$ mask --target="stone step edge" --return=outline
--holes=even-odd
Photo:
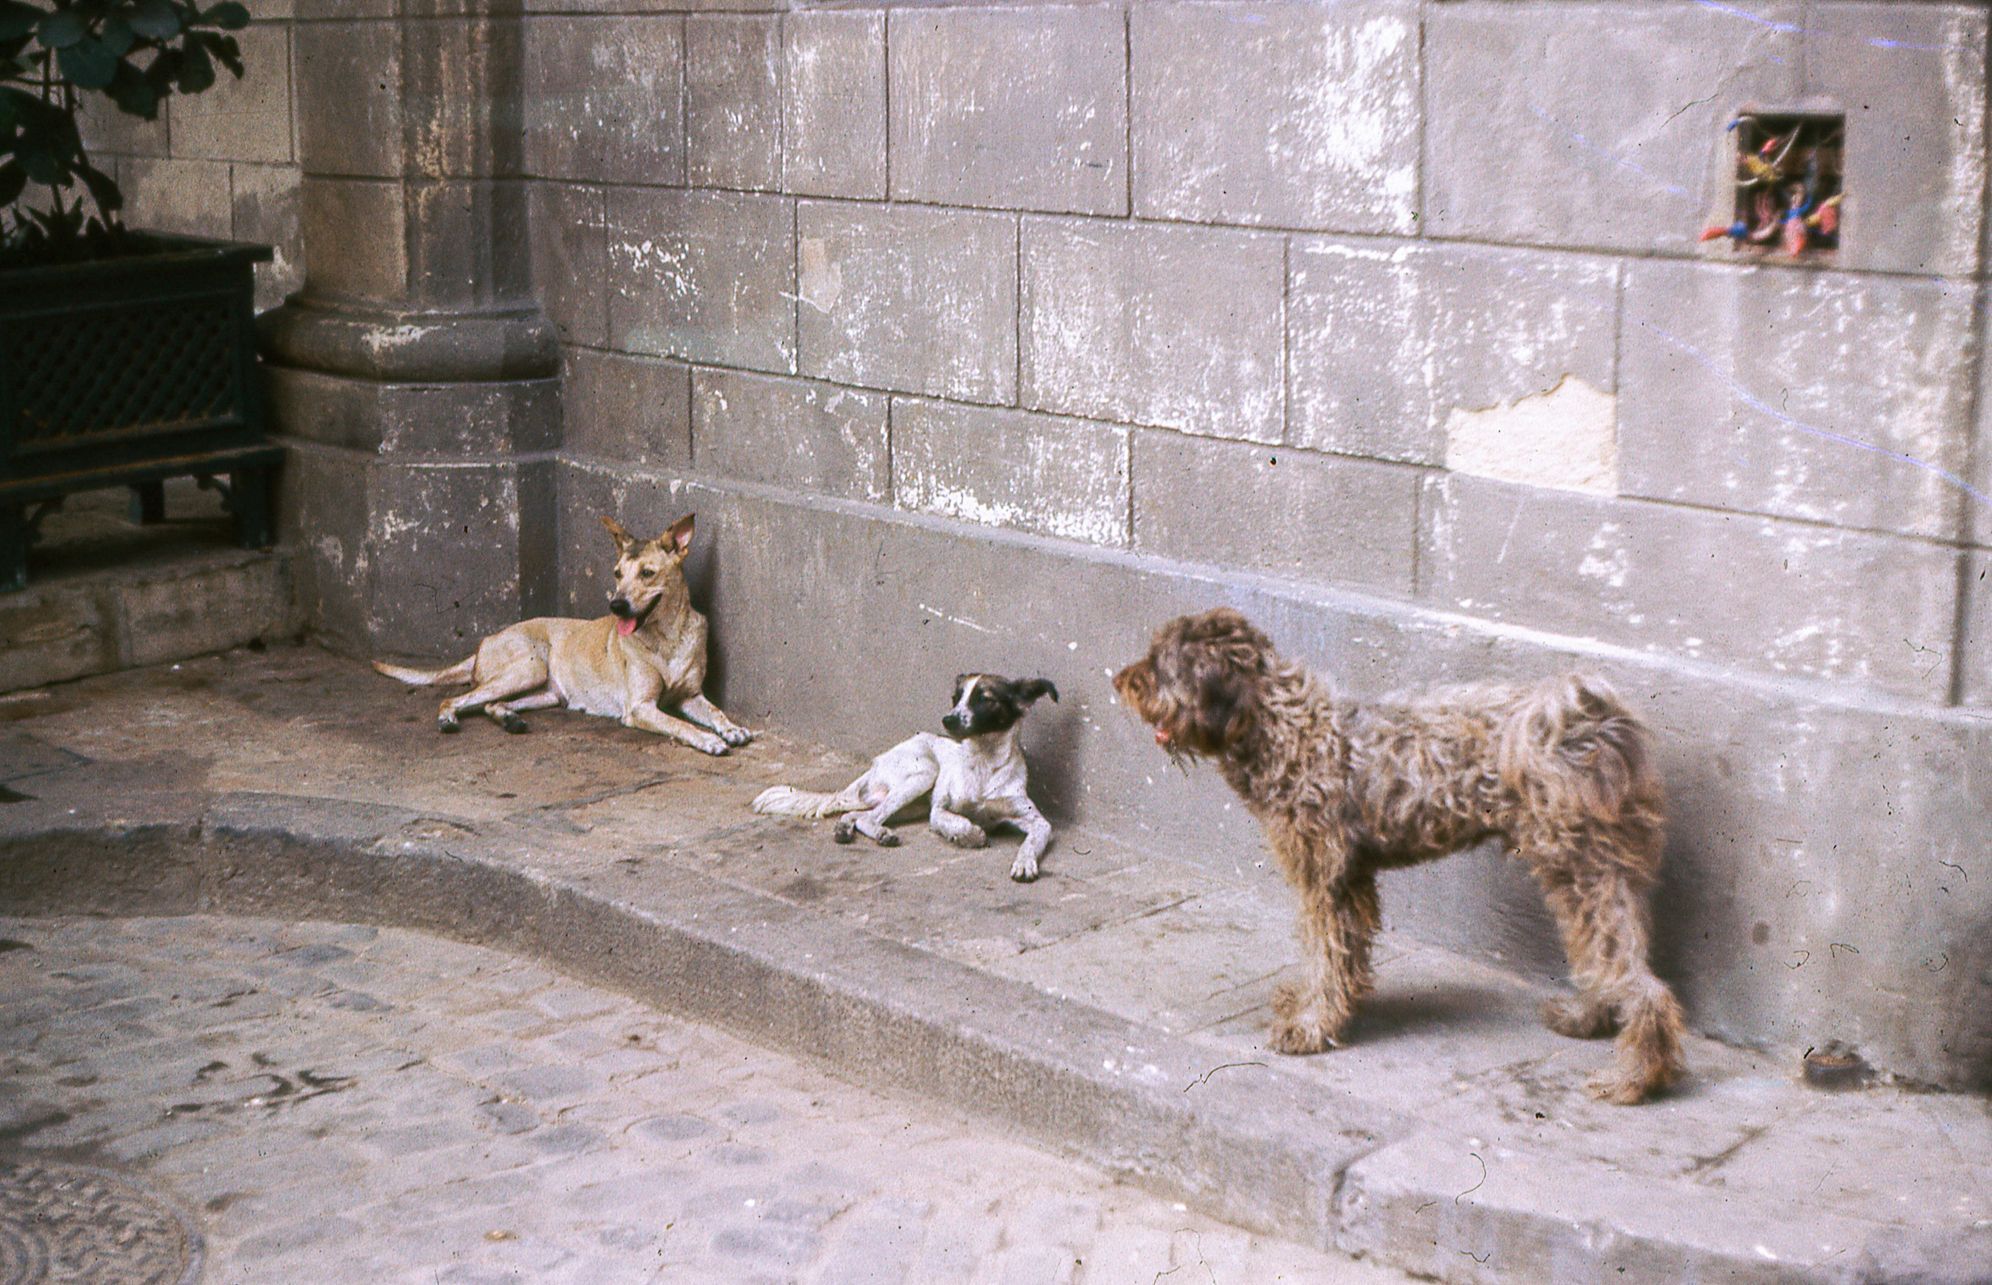
[[[133,915],[226,914],[325,919],[422,930],[527,957],[651,1006],[811,1060],[867,1087],[924,1098],[1018,1131],[1032,1141],[1245,1228],[1365,1256],[1447,1280],[1618,1278],[1618,1270],[1733,1281],[1850,1280],[1860,1276],[1765,1259],[1746,1236],[1680,1238],[1660,1219],[1639,1230],[1519,1198],[1462,1207],[1447,1178],[1415,1158],[1433,1143],[1414,1122],[1295,1077],[1209,1078],[1212,1050],[696,872],[650,862],[642,905],[610,888],[615,877],[601,860],[556,875],[520,864],[520,838],[469,831],[456,822],[394,807],[265,794],[125,796],[103,817],[48,801],[13,805],[0,814],[0,913]],[[1845,1267],[1874,1269],[1873,1236],[1868,1249]]]

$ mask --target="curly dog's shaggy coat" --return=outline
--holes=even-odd
[[[1679,1004],[1650,968],[1648,895],[1662,858],[1664,798],[1645,729],[1602,681],[1570,674],[1530,687],[1485,684],[1448,687],[1414,697],[1367,704],[1345,699],[1298,664],[1278,656],[1267,637],[1234,610],[1218,609],[1163,625],[1146,656],[1116,674],[1114,687],[1170,754],[1212,758],[1263,826],[1285,876],[1301,896],[1301,929],[1311,976],[1277,995],[1271,1045],[1285,1054],[1313,1053],[1334,1046],[1372,983],[1370,947],[1380,924],[1377,873],[1433,860],[1499,836],[1529,866],[1560,926],[1578,994],[1545,1004],[1544,1019],[1559,1034],[1586,1039],[1618,1031],[1616,1063],[1590,1080],[1593,1093],[1613,1103],[1639,1103],[1681,1076],[1684,1021]]]

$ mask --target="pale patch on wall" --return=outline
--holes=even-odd
[[[1598,389],[1577,376],[1565,375],[1553,388],[1500,405],[1477,409],[1452,408],[1446,422],[1446,466],[1454,471],[1522,484],[1605,495],[1618,494],[1616,395]]]
[[[841,294],[841,270],[838,264],[830,260],[825,242],[822,238],[804,237],[799,243],[800,276],[798,293],[802,301],[826,315],[833,311]]]

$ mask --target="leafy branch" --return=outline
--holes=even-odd
[[[90,161],[76,121],[82,94],[102,94],[123,113],[153,121],[168,96],[201,93],[215,84],[217,64],[239,78],[244,73],[238,42],[226,32],[245,28],[251,15],[238,0],[224,0],[205,8],[191,0],[0,0],[0,206],[9,207],[11,226],[0,232],[0,262],[42,261],[96,252],[113,244],[120,235],[123,198],[115,181]],[[29,185],[48,190],[46,209],[28,200]],[[79,183],[97,212],[87,216]]]

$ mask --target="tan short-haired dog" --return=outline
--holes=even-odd
[[[552,617],[527,620],[483,638],[473,656],[443,670],[429,671],[375,661],[376,671],[417,686],[472,682],[472,691],[441,703],[438,730],[449,734],[460,730],[459,715],[481,709],[510,733],[528,730],[519,712],[561,705],[672,738],[715,756],[748,742],[754,736],[701,695],[706,669],[707,621],[692,605],[681,567],[691,547],[694,517],[686,514],[655,540],[639,541],[610,516],[600,518],[617,546],[616,581],[607,616],[589,620]],[[672,708],[686,722],[663,712]]]
[[[1589,1081],[1593,1094],[1620,1105],[1640,1102],[1682,1074],[1683,1017],[1675,997],[1650,968],[1648,895],[1662,858],[1664,797],[1646,730],[1603,682],[1570,674],[1529,687],[1483,684],[1447,687],[1410,697],[1363,703],[1341,696],[1301,666],[1276,654],[1268,638],[1234,610],[1219,609],[1170,621],[1157,632],[1147,655],[1116,674],[1114,688],[1172,756],[1210,757],[1262,826],[1281,868],[1299,895],[1308,978],[1277,993],[1271,1047],[1290,1055],[1324,1051],[1342,1037],[1358,1002],[1372,988],[1370,945],[1381,923],[1377,873],[1427,862],[1498,837],[1529,867],[1559,924],[1579,993],[1544,1005],[1544,1020],[1560,1034],[1587,1039],[1618,1031],[1616,1064]]]

